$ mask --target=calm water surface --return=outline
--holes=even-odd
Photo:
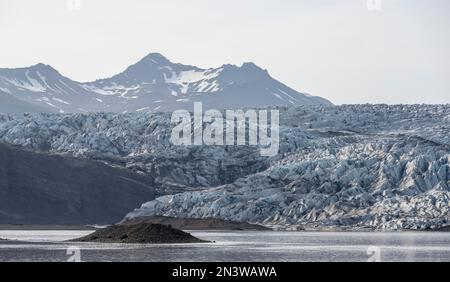
[[[238,261],[366,261],[370,260],[393,261],[450,261],[450,233],[416,232],[392,233],[354,232],[260,232],[247,231],[243,232],[225,231],[191,232],[194,236],[216,242],[203,244],[173,244],[169,245],[123,244],[74,243],[64,242],[67,240],[80,237],[88,234],[92,231],[0,231],[0,237],[9,241],[0,241],[0,261],[67,261],[73,254],[73,247],[80,250],[81,261]]]

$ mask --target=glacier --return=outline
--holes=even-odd
[[[365,229],[386,230],[417,229],[422,230],[438,228],[450,224],[449,206],[450,192],[450,105],[348,105],[336,106],[319,105],[315,106],[276,107],[280,112],[280,153],[273,157],[261,157],[257,146],[174,146],[170,141],[171,125],[169,113],[132,113],[126,114],[108,113],[70,114],[0,114],[0,141],[54,154],[67,154],[79,157],[101,160],[110,165],[123,167],[154,177],[158,198],[146,203],[127,214],[126,218],[157,215],[192,218],[204,218],[209,217],[250,222],[283,229]]]

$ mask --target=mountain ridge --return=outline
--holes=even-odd
[[[193,102],[203,102],[205,107],[217,109],[269,106],[304,105],[333,105],[327,99],[298,92],[270,76],[268,71],[251,62],[245,62],[241,66],[225,64],[217,68],[200,68],[195,66],[178,63],[174,63],[159,53],[150,53],[136,63],[129,66],[121,72],[108,78],[97,79],[91,82],[78,82],[63,75],[52,66],[40,63],[28,67],[16,68],[0,68],[0,91],[5,93],[31,106],[37,105],[49,112],[71,113],[88,112],[165,112],[180,109],[192,109]]]

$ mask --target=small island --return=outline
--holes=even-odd
[[[199,239],[184,231],[160,224],[138,223],[136,224],[118,225],[114,225],[98,230],[91,234],[74,240],[69,240],[72,242],[86,242],[109,243],[127,243],[150,244],[162,244],[185,243],[208,243],[209,241]]]

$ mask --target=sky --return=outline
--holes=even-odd
[[[220,66],[226,63],[240,65],[244,62],[253,62],[265,69],[275,78],[297,90],[326,98],[337,104],[374,103],[450,103],[450,0],[210,0],[39,0],[0,0],[0,69],[29,66],[40,62],[51,65],[64,75],[78,81],[89,81],[112,76],[152,52],[159,52],[172,61],[207,68]]]

